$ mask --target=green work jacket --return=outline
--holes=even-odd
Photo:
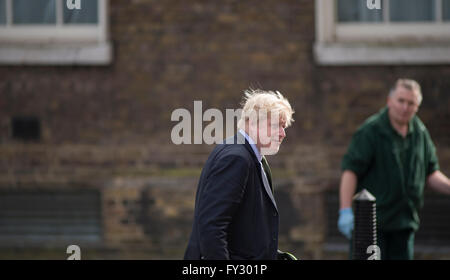
[[[425,126],[417,116],[413,117],[409,123],[408,130],[406,137],[401,136],[391,125],[388,114],[388,108],[383,108],[380,112],[368,118],[358,129],[353,136],[347,152],[343,158],[341,166],[342,170],[351,170],[358,176],[357,193],[365,188],[376,197],[377,217],[377,225],[381,231],[393,231],[407,229],[417,230],[420,222],[418,213],[423,204],[423,195],[426,179],[430,174],[439,169],[438,159],[436,155],[435,147]]]

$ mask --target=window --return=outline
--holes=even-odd
[[[438,12],[436,11],[437,5],[436,0],[410,0],[406,2],[403,0],[397,0],[395,1],[389,1],[389,20],[393,22],[398,22],[431,21],[436,21],[439,16]]]
[[[338,0],[334,1],[316,0],[316,35],[315,55],[319,64],[336,64],[340,65],[351,64],[444,64],[450,62],[450,0],[380,0],[381,9],[368,9],[368,2],[376,3],[375,1],[359,0]]]
[[[445,20],[449,20],[448,15],[448,6],[450,2],[449,0],[444,0],[440,1],[436,0],[396,0],[380,1],[381,9],[368,9],[366,1],[352,0],[338,0],[338,20],[341,22],[380,22],[384,21],[399,22],[420,22]],[[382,12],[386,6],[385,13]]]
[[[0,0],[0,26],[6,24],[6,11],[5,6],[6,6],[5,4],[6,0]]]
[[[95,1],[87,1],[83,3],[84,5],[84,9],[76,10],[78,9],[69,9],[66,5],[64,8],[64,16],[63,20],[64,24],[80,24],[84,23],[91,24],[97,24],[98,22],[98,1],[93,0]]]
[[[446,21],[450,21],[450,0],[444,0],[443,5],[443,19]]]
[[[12,3],[12,22],[14,25],[19,24],[55,24],[56,22],[55,0],[36,0],[32,1],[22,0],[14,0]]]
[[[106,64],[110,62],[111,50],[107,38],[107,8],[108,0],[0,0],[0,63],[7,64]]]
[[[382,21],[383,14],[381,10],[373,9],[367,9],[366,2],[350,0],[338,0],[338,7],[337,5],[338,10],[337,15],[338,13],[338,22],[378,22]]]

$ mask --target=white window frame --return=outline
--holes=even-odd
[[[6,25],[0,25],[0,64],[12,65],[17,64],[42,64],[47,65],[84,64],[103,65],[111,63],[112,57],[112,52],[111,45],[108,39],[108,12],[109,0],[98,0],[98,24],[63,24],[63,5],[65,1],[56,0],[56,24],[24,24],[16,25],[12,24],[12,0],[6,0]]]
[[[375,23],[337,23],[337,16],[336,1],[324,0],[315,0],[316,20],[316,39],[314,50],[316,62],[321,65],[372,65],[395,64],[450,64],[450,22],[442,22],[442,0],[437,0],[437,17],[435,22],[400,23],[389,22],[387,15],[389,7],[387,0],[383,0],[384,21]]]

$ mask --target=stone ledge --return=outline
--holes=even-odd
[[[316,43],[314,46],[314,54],[315,60],[319,65],[328,66],[377,65],[441,65],[450,64],[450,45],[413,45],[409,46],[397,45],[376,45],[366,44],[334,43]]]
[[[104,43],[68,45],[64,44],[48,45],[8,45],[0,46],[0,65],[109,65],[112,61],[112,46],[110,42],[106,42]]]

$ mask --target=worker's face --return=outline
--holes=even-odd
[[[277,153],[283,140],[287,136],[285,131],[286,127],[286,121],[278,115],[274,115],[268,114],[268,118],[263,118],[258,120],[258,125],[256,128],[254,125],[254,134],[256,134],[256,137],[252,137],[252,139],[258,139],[256,144],[260,151],[261,155],[273,155]]]
[[[413,117],[418,110],[419,106],[418,98],[418,94],[401,86],[398,86],[392,95],[388,96],[387,105],[389,109],[389,115],[392,121],[400,125],[406,125]]]

